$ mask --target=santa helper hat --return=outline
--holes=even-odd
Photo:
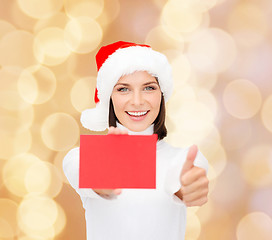
[[[109,116],[109,105],[112,92],[115,85],[122,76],[130,74],[136,71],[146,71],[153,76],[158,78],[159,84],[165,100],[166,102],[172,93],[173,89],[172,70],[170,65],[165,55],[153,50],[149,45],[137,44],[129,42],[120,41],[101,47],[96,56],[97,70],[98,70],[97,79],[97,86],[95,92],[95,98],[96,108],[84,110],[81,115],[81,122],[84,127],[93,131],[103,131],[107,128],[109,128],[109,124],[108,120]]]

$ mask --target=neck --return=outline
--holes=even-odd
[[[152,135],[154,132],[154,124],[150,125],[148,128],[143,131],[139,132],[135,132],[130,130],[118,122],[116,120],[116,125],[118,128],[123,130],[124,129],[128,130],[128,134],[131,135]],[[162,151],[165,145],[165,144],[163,140],[158,140],[157,143],[157,150]]]

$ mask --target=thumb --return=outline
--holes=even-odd
[[[181,176],[182,176],[192,168],[193,168],[194,164],[194,161],[196,157],[198,151],[198,147],[196,145],[192,145],[189,149],[187,155],[186,160],[184,164],[182,169]]]

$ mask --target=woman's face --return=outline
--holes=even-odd
[[[115,114],[121,124],[130,130],[137,132],[142,131],[149,127],[155,120],[158,115],[160,110],[161,96],[161,91],[158,83],[154,77],[144,71],[138,71],[128,75],[126,75],[120,78],[116,85],[114,86],[113,91],[111,96]]]

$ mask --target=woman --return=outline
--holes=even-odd
[[[96,57],[98,71],[96,92],[95,96],[96,108],[86,110],[82,113],[81,120],[84,127],[96,131],[102,131],[109,127],[108,134],[150,135],[154,133],[158,134],[156,158],[156,189],[78,189],[79,148],[72,149],[66,156],[63,163],[64,171],[70,183],[81,197],[85,211],[87,235],[88,240],[112,239],[149,240],[184,239],[186,222],[186,206],[201,206],[207,201],[208,187],[208,181],[206,174],[208,163],[204,156],[193,146],[188,149],[174,148],[162,140],[168,134],[165,125],[165,103],[169,98],[172,92],[173,84],[170,65],[164,55],[153,50],[148,46],[120,41],[103,47],[99,51]]]

